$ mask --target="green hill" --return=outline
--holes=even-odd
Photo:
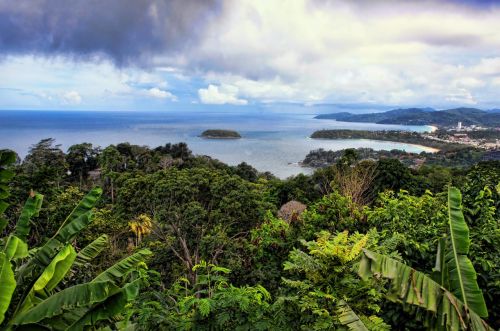
[[[355,114],[345,112],[328,114],[322,114],[314,117],[318,119],[334,119],[338,121],[351,122],[363,122],[383,124],[418,125],[456,126],[459,121],[465,126],[476,125],[488,127],[496,127],[500,126],[500,113],[492,111],[485,111],[473,108],[459,108],[443,110],[438,111],[431,108],[408,108],[406,109],[397,109],[381,113]]]

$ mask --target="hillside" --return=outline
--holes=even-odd
[[[459,108],[443,110],[438,111],[430,108],[408,108],[406,109],[396,109],[380,113],[358,114],[354,114],[346,112],[327,114],[322,114],[314,117],[318,119],[334,119],[338,121],[351,122],[363,122],[383,124],[416,125],[454,126],[459,122],[466,126],[477,125],[488,127],[496,127],[500,126],[500,113],[493,111],[485,111],[473,108]]]
[[[425,164],[427,166],[434,166],[464,168],[469,167],[483,160],[500,160],[500,153],[496,151],[484,151],[476,149],[472,147],[465,147],[465,148],[453,150],[446,150],[435,152],[428,152],[414,153],[396,149],[390,150],[375,150],[371,148],[363,148],[351,149],[358,160],[367,160],[376,161],[389,158],[397,159],[404,165],[415,169]],[[334,151],[330,150],[318,149],[316,150],[311,150],[300,164],[304,166],[315,168],[322,168],[331,166],[340,163],[347,149]]]

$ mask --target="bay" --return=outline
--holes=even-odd
[[[349,140],[317,140],[308,138],[317,129],[399,130],[426,131],[429,127],[421,126],[382,125],[369,123],[352,123],[313,119],[316,114],[297,112],[273,112],[267,111],[235,112],[218,111],[203,112],[185,111],[181,112],[169,111],[160,112],[106,111],[25,111],[0,111],[0,148],[14,149],[22,158],[26,155],[31,145],[44,138],[55,138],[57,143],[65,150],[73,144],[87,142],[104,147],[110,144],[125,142],[153,147],[169,143],[186,142],[191,150],[196,154],[209,156],[231,165],[246,162],[260,171],[268,171],[281,178],[302,173],[312,173],[311,169],[300,167],[297,163],[305,158],[308,152],[315,149],[336,150],[347,148],[367,147],[379,150],[401,149],[410,152],[420,152],[427,149],[421,146],[400,143],[359,139]],[[198,136],[206,129],[229,129],[238,131],[244,138],[236,140],[218,139],[204,139]]]

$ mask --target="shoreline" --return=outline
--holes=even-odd
[[[438,130],[439,128],[436,126],[432,125],[428,125],[426,126],[430,128],[430,131],[428,132],[432,133]]]
[[[210,136],[199,136],[200,138],[207,139],[218,139],[235,140],[242,139],[242,137],[226,137]]]
[[[424,149],[425,152],[436,153],[440,151],[440,149],[435,148],[422,145],[416,144],[406,143],[404,144],[415,146]]]
[[[440,149],[423,145],[415,144],[401,141],[387,140],[372,139],[362,138],[341,138],[337,139],[323,138],[313,138],[309,136],[308,138],[310,139],[319,140],[365,140],[372,141],[385,142],[403,144],[419,147],[419,148],[423,149],[423,151],[432,153],[436,153],[440,151]]]

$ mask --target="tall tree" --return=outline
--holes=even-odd
[[[116,207],[124,217],[137,216],[144,214],[151,215],[154,222],[153,233],[149,238],[160,243],[173,254],[168,257],[178,260],[191,281],[196,281],[196,272],[192,268],[203,259],[211,263],[218,263],[228,247],[235,239],[243,236],[260,221],[267,206],[262,197],[263,186],[246,181],[238,176],[230,175],[224,171],[200,168],[179,170],[174,167],[151,175],[139,176],[126,180],[121,187],[117,199]]]
[[[108,180],[110,184],[111,199],[114,204],[115,193],[114,184],[119,171],[122,169],[123,163],[123,158],[118,149],[114,145],[110,145],[104,149],[100,155],[99,160],[99,165],[101,168],[102,173]]]
[[[60,149],[60,145],[54,145],[55,139],[51,138],[47,138],[30,147],[28,154],[24,160],[22,165],[24,172],[27,176],[32,188],[36,190],[42,189],[53,186],[59,187],[62,180],[65,175],[68,168],[65,158],[64,152]]]
[[[70,171],[73,176],[78,176],[79,180],[79,186],[81,190],[83,182],[87,177],[89,172],[97,167],[98,156],[99,152],[99,148],[94,148],[91,143],[82,143],[80,144],[76,144],[69,147],[67,152],[66,159]]]

